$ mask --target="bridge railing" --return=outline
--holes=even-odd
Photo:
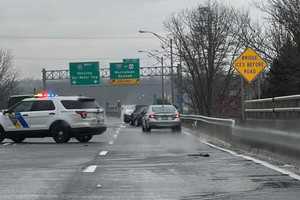
[[[247,119],[246,121],[242,121],[231,119],[216,118],[198,115],[182,115],[181,118],[184,126],[194,130],[194,134],[204,136],[210,141],[224,144],[234,148],[243,149],[247,151],[254,151],[258,153],[260,152],[264,154],[271,155],[275,157],[279,157],[288,162],[293,161],[300,162],[300,145],[299,147],[300,139],[300,124],[298,119],[287,120],[261,119]]]
[[[299,118],[300,116],[300,95],[293,95],[291,96],[286,96],[269,98],[245,101],[245,109],[246,117],[251,118],[255,118],[272,119],[276,118],[277,119],[284,119]]]
[[[230,143],[232,136],[232,131],[236,124],[236,122],[234,119],[230,119],[216,118],[199,115],[181,115],[181,118],[184,124],[189,127],[192,128],[200,130],[200,132],[206,133],[208,135]]]

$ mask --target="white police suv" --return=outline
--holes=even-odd
[[[78,96],[58,96],[46,93],[37,95],[33,98],[27,98],[9,108],[9,109],[0,113],[0,142],[7,138],[12,140],[17,143],[21,143],[27,138],[53,137],[54,141],[57,143],[67,143],[73,136],[80,142],[87,142],[91,140],[94,135],[102,134],[106,129],[104,111],[93,98]]]

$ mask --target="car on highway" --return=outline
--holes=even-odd
[[[180,132],[181,130],[181,124],[180,115],[176,108],[172,105],[150,105],[146,113],[142,119],[142,128],[143,132],[149,132],[153,129],[163,129],[168,128],[172,129],[172,131],[176,132]]]
[[[132,114],[135,109],[135,105],[123,105],[122,108],[122,112],[121,112],[123,117],[123,121],[126,123],[129,123],[130,121],[131,114]]]
[[[14,105],[7,110],[0,113],[0,142],[7,138],[12,140],[17,143],[21,143],[27,138],[31,138],[52,137],[56,143],[67,143],[72,137],[76,138],[79,142],[87,142],[91,140],[94,135],[102,134],[106,129],[104,111],[98,104],[94,98],[79,96],[59,96],[52,94],[43,93],[37,95],[32,98],[27,98]]]
[[[139,127],[141,124],[142,126],[142,119],[146,113],[147,112],[148,106],[144,106],[146,107],[142,107],[136,114],[134,119],[132,120],[134,121],[133,124],[134,126]]]
[[[137,116],[141,111],[143,109],[148,106],[146,105],[136,105],[134,110],[130,116],[130,125],[134,126],[136,122],[135,121],[137,117]]]
[[[33,94],[25,94],[23,95],[14,95],[10,96],[8,100],[8,104],[7,108],[11,107],[17,103],[23,100],[23,99],[35,97],[34,96]]]

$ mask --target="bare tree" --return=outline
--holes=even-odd
[[[242,34],[240,34],[240,40],[249,46],[255,49],[263,55],[266,60],[270,63],[270,67],[265,76],[264,85],[264,92],[263,96],[286,95],[297,93],[299,93],[300,89],[298,89],[299,71],[300,41],[300,0],[267,0],[265,1],[260,1],[257,5],[266,15],[266,24],[263,26],[257,24],[253,24],[249,21],[244,21],[244,25],[242,28]]]
[[[183,61],[186,78],[192,86],[192,91],[189,87],[190,97],[198,113],[209,115],[215,114],[219,111],[215,110],[217,101],[223,98],[227,95],[231,85],[231,78],[234,73],[232,62],[243,46],[243,44],[239,39],[239,21],[233,19],[240,15],[235,9],[225,6],[215,1],[212,3],[208,2],[205,6],[200,6],[192,10],[185,10],[178,14],[172,16],[165,26],[170,33],[170,37],[174,39],[180,57]]]
[[[12,57],[10,53],[6,50],[0,49],[0,89],[1,93],[0,98],[0,106],[1,108],[5,108],[9,95],[11,95],[14,91],[15,90],[17,85],[16,81],[17,75],[15,71],[12,66]]]

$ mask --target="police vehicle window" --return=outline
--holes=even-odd
[[[24,101],[22,102],[21,102],[17,104],[8,111],[12,112],[27,112],[31,110],[33,102],[31,101]]]
[[[55,110],[55,107],[52,101],[48,100],[44,100],[42,101],[34,101],[32,106],[31,111],[48,111]]]
[[[100,108],[100,107],[97,102],[93,99],[83,99],[81,100],[62,100],[61,102],[66,109],[87,109]]]

